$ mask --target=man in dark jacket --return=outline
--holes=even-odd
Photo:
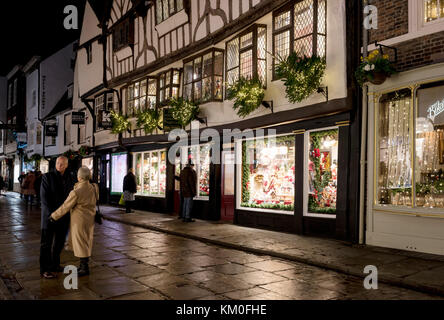
[[[129,169],[128,174],[124,177],[123,186],[124,198],[126,209],[126,213],[131,213],[132,211],[131,210],[132,204],[135,200],[135,195],[137,192],[137,183],[136,178],[134,174],[134,169],[130,168],[132,169]]]
[[[70,215],[68,214],[56,222],[50,222],[50,215],[60,207],[68,197],[69,193],[73,190],[74,186],[77,181],[73,173],[68,171],[68,159],[62,156],[57,159],[56,164],[56,170],[43,175],[40,189],[41,201],[41,237],[40,260],[40,271],[42,276],[48,279],[55,278],[55,272],[62,272],[63,268],[60,265],[60,255],[63,250],[70,223]]]
[[[190,161],[185,168],[181,171],[180,178],[180,191],[183,198],[183,211],[182,216],[184,222],[195,222],[191,217],[191,213],[193,206],[193,199],[197,194],[197,175],[194,169],[194,164]]]

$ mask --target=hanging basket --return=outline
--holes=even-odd
[[[381,72],[374,72],[372,78],[368,77],[369,82],[375,85],[380,85],[384,83],[388,77],[389,76],[385,73]]]

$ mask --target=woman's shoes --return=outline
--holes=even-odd
[[[89,263],[89,258],[81,258],[80,265],[78,269],[78,277],[86,276],[89,275],[89,268],[88,261]]]

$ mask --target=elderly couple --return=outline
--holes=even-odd
[[[56,162],[56,171],[45,174],[42,179],[41,191],[41,238],[40,261],[40,272],[42,277],[48,279],[56,278],[56,272],[64,272],[60,264],[60,257],[69,230],[68,244],[73,250],[76,257],[80,258],[80,266],[78,270],[78,276],[84,276],[89,274],[88,262],[92,252],[96,205],[99,195],[98,185],[90,183],[91,173],[87,167],[83,167],[78,170],[77,178],[67,170],[69,160],[65,157],[59,157]]]

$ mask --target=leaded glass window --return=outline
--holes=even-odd
[[[184,9],[184,7],[183,0],[157,0],[156,3],[156,12],[157,22],[158,24]]]
[[[227,52],[226,69],[226,76],[228,85],[232,85],[241,77],[249,79],[257,77],[260,79],[265,87],[267,74],[266,65],[266,46],[267,42],[265,25],[253,25],[253,26],[233,39],[227,42],[226,47]]]
[[[127,91],[127,97],[126,114],[129,116],[135,116],[138,112],[142,112],[148,109],[152,109],[156,107],[157,100],[156,96],[157,90],[157,78],[149,78],[134,83],[128,86]]]
[[[180,70],[176,69],[170,69],[158,75],[159,100],[159,104],[166,104],[172,97],[177,98],[179,97],[180,80],[181,76]]]

